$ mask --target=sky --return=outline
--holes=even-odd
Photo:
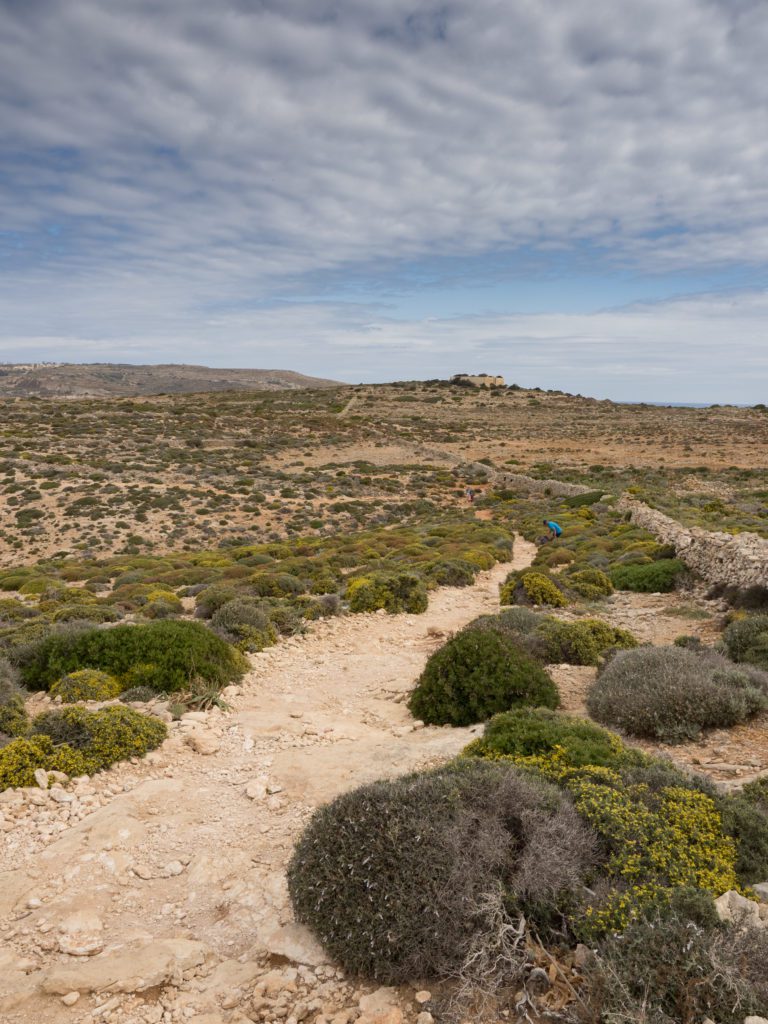
[[[502,373],[508,382],[623,400],[758,403],[768,396],[768,9],[760,0],[130,0],[0,0],[0,361],[161,362],[286,369],[353,382],[445,377],[456,372]]]

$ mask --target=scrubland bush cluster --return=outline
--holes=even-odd
[[[677,589],[690,574],[670,546],[658,543],[650,533],[625,521],[610,502],[599,501],[592,494],[589,501],[580,502],[580,498],[546,499],[548,512],[564,529],[563,535],[556,542],[540,546],[531,566],[510,574],[501,588],[501,604],[560,607],[579,601],[600,601],[618,590],[649,592],[665,592]],[[488,500],[497,521],[514,520],[526,539],[535,540],[541,533],[541,498],[510,497],[505,500],[492,496]]]
[[[511,534],[504,528],[457,516],[411,528],[369,530],[325,540],[307,538],[288,542],[232,545],[218,550],[157,557],[135,555],[101,562],[62,559],[0,573],[0,589],[10,595],[0,599],[0,650],[7,658],[0,709],[0,742],[24,740],[10,752],[26,766],[38,755],[40,768],[50,764],[54,753],[42,751],[46,741],[31,736],[21,687],[46,690],[63,702],[145,701],[159,694],[173,694],[178,708],[209,706],[218,701],[218,690],[241,676],[247,665],[242,652],[261,651],[282,636],[300,634],[310,620],[349,611],[423,612],[429,590],[439,585],[469,585],[478,572],[511,555]],[[183,598],[194,598],[196,622],[185,617]],[[56,757],[62,760],[72,744],[59,738]],[[7,777],[22,777],[21,767]]]
[[[458,978],[460,994],[512,995],[524,982],[533,940],[556,950],[586,941],[594,951],[569,1011],[569,1019],[595,1023],[605,1020],[692,1022],[706,1012],[736,1024],[748,1013],[765,1013],[768,1003],[764,966],[768,948],[768,932],[741,931],[718,920],[713,899],[729,889],[747,888],[768,873],[768,788],[755,783],[739,796],[720,795],[705,781],[627,747],[616,734],[548,708],[523,707],[497,714],[459,760],[441,769],[362,787],[317,810],[298,843],[289,870],[289,890],[297,918],[310,926],[334,958],[353,973],[389,984],[425,978]]]
[[[90,774],[108,767],[118,761],[145,754],[156,747],[165,739],[167,732],[165,724],[157,718],[145,715],[119,704],[91,712],[76,705],[60,711],[46,712],[27,722],[23,735],[19,735],[0,749],[0,790],[13,786],[30,786],[35,784],[35,770],[39,768],[64,772],[71,776]]]

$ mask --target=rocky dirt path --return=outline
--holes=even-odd
[[[295,838],[314,808],[346,789],[383,776],[400,773],[457,754],[474,730],[418,728],[403,703],[428,656],[448,634],[478,615],[498,610],[498,586],[510,569],[529,565],[536,548],[518,537],[513,562],[481,574],[472,588],[436,590],[424,615],[365,615],[319,622],[307,636],[290,640],[253,658],[254,667],[242,684],[226,691],[232,712],[191,713],[172,726],[169,741],[144,760],[122,765],[75,787],[0,794],[0,1020],[9,1024],[110,1022],[114,1024],[237,1024],[266,1021],[400,1024],[403,1013],[431,1024],[413,993],[359,987],[326,964],[321,949],[292,921],[283,877]]]

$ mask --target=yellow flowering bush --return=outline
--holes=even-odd
[[[654,788],[646,782],[627,782],[619,768],[574,764],[565,746],[555,745],[549,753],[524,756],[491,754],[492,759],[509,761],[539,774],[567,789],[579,814],[594,829],[604,846],[604,859],[599,871],[606,886],[596,886],[599,894],[584,907],[581,918],[573,923],[575,932],[585,941],[594,941],[607,933],[621,931],[644,912],[668,903],[676,890],[693,888],[718,896],[730,889],[740,889],[736,870],[737,848],[734,839],[724,833],[722,818],[713,799],[704,793],[675,783]],[[464,753],[484,756],[478,740]],[[635,765],[635,774],[641,775],[644,767]],[[653,768],[653,762],[648,757],[644,768]]]

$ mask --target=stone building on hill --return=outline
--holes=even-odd
[[[467,386],[484,387],[505,386],[505,384],[503,376],[494,376],[483,373],[478,375],[462,374],[456,374],[451,377],[451,383]]]

